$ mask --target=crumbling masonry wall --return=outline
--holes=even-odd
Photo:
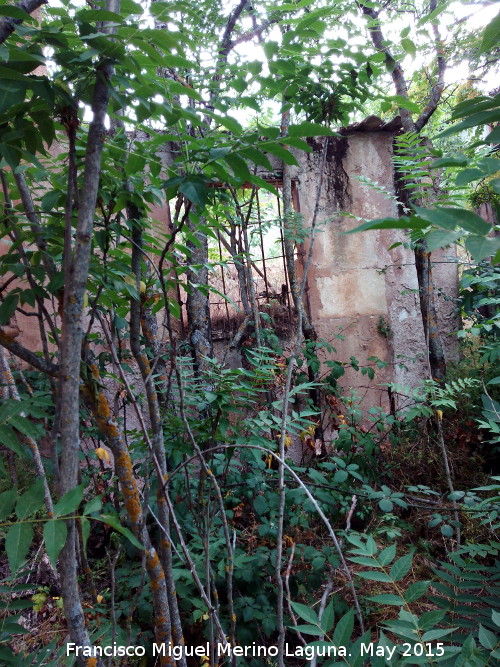
[[[390,381],[416,388],[429,375],[427,354],[418,295],[418,284],[413,252],[408,246],[408,236],[404,230],[381,230],[352,234],[345,234],[366,219],[398,216],[393,158],[393,143],[395,124],[385,124],[377,118],[369,117],[366,121],[344,129],[341,136],[309,139],[313,152],[294,151],[300,165],[293,170],[292,177],[296,179],[300,209],[306,225],[311,225],[318,191],[320,166],[324,143],[328,141],[325,171],[319,202],[318,229],[314,242],[312,262],[308,272],[307,306],[318,336],[330,342],[336,349],[336,353],[325,356],[347,362],[352,355],[362,364],[373,364],[369,357],[377,357],[389,365],[377,373],[374,382],[352,370],[342,380],[343,387],[355,387],[368,404],[387,407],[387,389],[378,385]],[[454,334],[459,324],[456,312],[456,300],[458,296],[458,276],[455,247],[432,253],[434,278],[438,294],[437,307],[447,362],[457,360],[457,340]],[[378,188],[371,187],[366,181],[378,184]]]

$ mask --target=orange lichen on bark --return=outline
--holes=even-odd
[[[96,397],[89,385],[85,384],[82,390],[98,427],[105,439],[114,456],[116,470],[122,490],[126,510],[131,521],[134,534],[140,540],[140,536],[142,521],[142,510],[140,502],[140,496],[133,472],[131,459],[125,445],[122,441],[120,432],[112,417],[111,409],[107,398],[101,390]],[[92,374],[97,381],[99,377],[98,370],[91,366]]]
[[[108,399],[102,391],[95,393],[95,386],[88,382],[83,385],[82,392],[98,427],[114,457],[115,468],[120,484],[125,506],[131,525],[133,533],[146,547],[146,568],[151,589],[155,619],[155,635],[157,643],[171,643],[171,629],[170,616],[164,570],[157,553],[151,543],[148,533],[144,526],[142,508],[136,479],[133,472],[132,461],[127,447],[116,422],[114,421]],[[174,661],[168,656],[160,656],[160,665],[172,665]],[[91,370],[94,381],[99,382],[99,373],[96,366],[92,365]]]
[[[115,457],[116,468],[122,489],[124,498],[124,502],[127,512],[132,523],[139,531],[142,518],[142,510],[140,502],[140,497],[136,481],[133,474],[132,463],[128,452],[124,451],[120,451]]]

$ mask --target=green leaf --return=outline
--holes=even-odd
[[[410,570],[412,566],[413,557],[413,553],[409,553],[397,560],[392,566],[390,571],[390,575],[393,580],[397,582],[404,578]]]
[[[138,3],[133,0],[121,0],[120,5],[120,12],[123,16],[136,15],[142,15],[144,11],[143,7]]]
[[[265,146],[265,150],[270,153],[274,155],[284,162],[289,165],[299,165],[294,155],[280,144],[276,143],[270,143]]]
[[[31,632],[19,624],[11,620],[4,620],[1,625],[2,631],[11,635],[20,634],[25,634]]]
[[[64,520],[51,519],[45,523],[43,531],[43,536],[48,557],[54,568],[56,568],[59,555],[66,541],[67,533],[67,527]]]
[[[53,190],[48,192],[42,197],[41,202],[41,207],[44,212],[49,212],[58,205],[59,201],[61,198],[62,192],[59,190]]]
[[[471,182],[481,179],[485,177],[485,175],[481,169],[475,167],[462,170],[456,177],[455,184],[459,187],[465,186]]]
[[[414,43],[411,39],[405,38],[401,40],[401,45],[404,50],[413,57],[415,57],[416,53],[416,47]]]
[[[54,507],[54,516],[57,517],[68,515],[76,511],[82,500],[84,489],[84,484],[82,484],[64,494]]]
[[[439,629],[431,630],[425,633],[422,638],[422,642],[431,642],[446,636],[456,631],[459,628],[453,627],[454,628]]]
[[[294,629],[301,633],[316,636],[320,635],[321,630],[318,626],[298,624],[297,626],[288,626],[292,629]]]
[[[485,648],[489,650],[493,650],[497,648],[499,641],[497,637],[494,633],[489,630],[485,628],[480,623],[479,627],[478,638],[481,645]]]
[[[267,190],[273,194],[279,197],[279,194],[275,186],[268,182],[264,179],[254,174],[250,174],[249,182],[257,186]]]
[[[420,106],[415,103],[404,97],[399,95],[389,97],[388,99],[395,102],[399,107],[407,109],[412,112],[416,113],[420,113]]]
[[[416,641],[418,637],[417,633],[417,629],[410,626],[407,622],[397,621],[389,621],[384,623],[383,622],[383,626],[399,637],[407,638],[413,641]]]
[[[15,415],[9,418],[10,425],[14,427],[24,435],[35,440],[40,436],[40,427],[36,424],[35,424],[27,418],[20,415]]]
[[[305,605],[291,601],[290,603],[292,608],[299,617],[305,620],[309,623],[311,623],[319,627],[319,622],[318,617],[315,611],[309,607]]]
[[[405,604],[405,600],[398,595],[392,594],[378,594],[380,595],[371,596],[366,599],[380,604],[387,605],[402,606]]]
[[[321,627],[325,632],[327,635],[333,627],[334,623],[334,618],[335,616],[334,611],[333,598],[326,607],[324,611],[320,621]]]
[[[185,195],[192,203],[198,206],[202,209],[204,208],[207,198],[208,193],[206,181],[199,177],[194,176],[190,177],[186,177],[181,183],[178,190]]]
[[[251,161],[255,164],[265,167],[268,171],[272,172],[273,168],[267,156],[260,150],[256,148],[252,147],[246,147],[245,149],[240,151],[240,153],[245,159],[249,159]]]
[[[485,143],[489,143],[494,144],[500,142],[500,127],[495,127],[487,136],[484,141]]]
[[[12,170],[16,169],[20,162],[22,154],[21,149],[19,145],[8,144],[0,144],[0,156],[4,158]]]
[[[427,228],[430,225],[414,216],[410,218],[403,216],[400,218],[384,218],[376,219],[363,223],[357,227],[344,233],[345,235],[364,231],[382,229],[411,229],[422,230]]]
[[[365,579],[382,582],[387,583],[392,583],[392,580],[385,572],[369,571],[366,572],[357,572],[356,575]]]
[[[477,161],[477,167],[482,170],[485,176],[497,174],[500,170],[500,159],[486,156],[482,158]]]
[[[229,165],[233,172],[234,176],[244,181],[250,177],[250,173],[246,161],[239,156],[234,154],[229,154],[224,157],[225,162]]]
[[[383,512],[390,512],[392,511],[394,506],[392,501],[388,498],[384,498],[380,500],[378,504],[380,508]]]
[[[378,556],[377,559],[382,566],[386,566],[392,562],[396,554],[396,543],[384,549]]]
[[[141,550],[145,549],[128,528],[122,526],[117,515],[103,515],[105,514],[99,516],[94,518],[110,526],[123,535],[136,547]]]
[[[86,554],[86,549],[88,538],[90,534],[90,528],[91,528],[89,519],[85,518],[81,518],[83,519],[80,519],[82,532],[83,546],[84,551]]]
[[[17,496],[17,491],[14,487],[0,494],[0,521],[4,521],[13,511],[16,502]]]
[[[437,248],[441,248],[456,242],[462,235],[462,232],[452,232],[444,230],[433,230],[426,235],[427,248],[430,253]]]
[[[12,293],[6,295],[3,301],[0,306],[0,325],[4,325],[8,324],[11,318],[14,314],[18,305],[19,295],[18,293]]]
[[[102,494],[91,499],[85,506],[83,510],[83,515],[87,515],[100,510],[102,507]]]
[[[496,46],[500,43],[500,12],[486,27],[484,31],[482,40],[481,44],[479,48],[479,55],[492,52]]]
[[[16,434],[10,426],[6,425],[0,425],[0,441],[3,445],[7,447],[16,454],[24,459],[28,458],[20,443]]]
[[[175,81],[168,78],[167,83],[169,87],[170,91],[173,95],[185,95],[189,97],[198,101],[201,101],[202,99],[201,95],[195,90],[191,86],[182,84],[180,81]]]
[[[125,165],[125,172],[127,176],[143,172],[146,162],[146,158],[143,156],[136,153],[130,153],[128,157],[127,161]]]
[[[18,498],[16,506],[16,513],[18,518],[22,520],[30,516],[40,509],[44,502],[44,485],[43,480],[40,479],[33,484],[25,493]]]
[[[500,627],[500,612],[495,611],[497,610],[492,609],[491,612],[492,619],[496,626],[499,627]]]
[[[447,208],[425,209],[416,207],[416,211],[418,216],[426,220],[439,227],[454,230],[457,226],[470,232],[476,234],[486,235],[490,233],[492,228],[490,224],[485,221],[478,215],[465,209],[457,208]]]
[[[364,556],[356,557],[348,556],[349,560],[355,563],[363,565],[370,567],[379,567],[379,565],[377,561],[373,558],[365,557]]]
[[[294,147],[298,149],[303,150],[309,153],[313,151],[312,147],[308,143],[302,139],[298,137],[293,137],[287,136],[286,141],[287,145]]]
[[[9,80],[0,80],[0,114],[5,112],[12,107],[23,102],[24,100],[27,88],[26,84],[22,82]]]
[[[238,136],[242,134],[243,129],[240,123],[234,118],[228,115],[222,116],[213,113],[215,119],[219,124],[223,126],[235,135]]]
[[[0,16],[6,16],[25,21],[32,19],[30,15],[22,9],[16,6],[8,5],[0,6]]]
[[[347,479],[349,475],[347,471],[345,470],[337,470],[334,475],[333,480],[334,484],[339,484],[343,482]]]
[[[495,237],[491,238],[475,235],[471,235],[466,238],[465,245],[466,248],[475,261],[481,261],[487,257],[494,256],[500,248],[500,237]]]
[[[33,529],[30,523],[17,523],[8,529],[5,539],[5,551],[6,549],[11,574],[15,574],[25,559],[33,538]]]
[[[429,630],[442,621],[446,614],[446,610],[438,609],[422,614],[418,622],[418,625],[421,630],[425,631]]]
[[[468,164],[468,160],[464,155],[459,157],[448,157],[436,159],[429,167],[431,169],[450,167],[454,167],[455,166],[459,167],[463,167]]]
[[[76,17],[79,21],[80,20],[87,22],[95,22],[106,21],[122,23],[123,19],[119,14],[102,9],[85,9],[77,12]]]
[[[423,596],[427,591],[431,581],[417,581],[409,587],[406,591],[404,595],[405,599],[409,602],[413,602]]]
[[[317,123],[309,122],[308,121],[297,125],[290,125],[288,129],[288,135],[291,137],[303,137],[326,136],[335,136],[336,133],[328,128]]]
[[[483,111],[474,114],[470,116],[456,125],[450,127],[438,134],[436,138],[442,138],[459,132],[463,130],[482,125],[485,125],[492,122],[497,122],[499,119],[499,109],[493,109],[495,110]]]
[[[333,636],[333,643],[337,646],[348,646],[354,627],[354,609],[350,609],[336,624]]]

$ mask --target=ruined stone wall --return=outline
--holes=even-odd
[[[376,357],[388,363],[385,369],[377,371],[373,381],[351,370],[340,380],[344,388],[355,387],[368,405],[388,406],[387,390],[379,384],[390,381],[416,388],[428,374],[428,363],[418,295],[418,284],[412,249],[407,247],[408,238],[404,230],[379,230],[348,235],[344,234],[367,219],[397,216],[396,188],[392,157],[394,129],[379,122],[379,128],[361,127],[347,128],[340,137],[319,138],[308,141],[314,150],[310,153],[295,151],[299,164],[292,176],[297,179],[300,210],[307,226],[311,224],[317,197],[321,159],[324,143],[328,141],[323,187],[319,201],[318,230],[314,243],[312,261],[308,274],[308,305],[312,322],[319,337],[329,341],[336,349],[336,353],[325,356],[345,362],[353,355],[362,364],[373,364],[369,357]],[[434,253],[434,277],[439,293],[437,307],[448,361],[456,360],[457,353],[455,332],[458,326],[454,303],[458,295],[458,277],[453,248]],[[378,185],[376,189],[361,179],[366,179]]]

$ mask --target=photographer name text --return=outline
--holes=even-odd
[[[413,644],[407,643],[390,646],[372,642],[360,644],[360,656],[382,657],[390,661],[398,651],[403,657],[416,656],[439,657],[444,654],[444,645],[440,643]],[[66,647],[66,655],[86,658],[97,657],[142,657],[146,655],[146,647],[138,645],[125,646],[116,644],[105,646],[82,646],[69,642]],[[323,642],[318,645],[302,646],[297,646],[286,643],[284,647],[284,656],[310,660],[316,657],[347,657],[351,656],[346,647]],[[218,643],[212,648],[218,658],[225,657],[278,657],[279,647],[275,645],[266,646],[254,644],[243,646],[232,646],[227,643]],[[202,657],[209,656],[211,652],[209,641],[205,644],[194,646],[174,646],[163,643],[152,645],[152,657],[170,657],[176,660],[186,657]]]

